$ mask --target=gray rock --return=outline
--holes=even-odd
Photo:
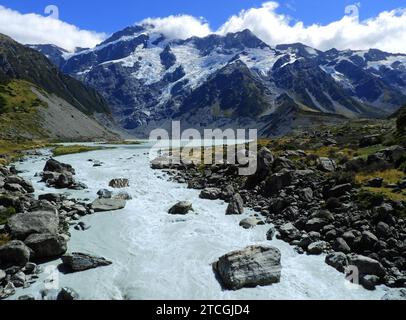
[[[75,170],[73,169],[71,165],[62,163],[54,159],[49,159],[51,160],[48,160],[43,170],[45,172],[52,172],[63,173],[68,172],[74,175],[75,174]]]
[[[26,193],[26,191],[21,185],[17,184],[12,184],[6,183],[4,186],[5,189],[11,192],[19,193],[24,194]]]
[[[16,273],[11,276],[10,280],[16,288],[21,288],[26,287],[27,283],[27,279],[26,275],[22,272],[21,271]]]
[[[109,186],[113,188],[125,188],[129,187],[129,181],[128,179],[120,178],[118,179],[114,179],[109,182]]]
[[[97,193],[97,194],[99,197],[100,198],[108,199],[112,198],[112,192],[106,189],[100,189]]]
[[[213,265],[214,269],[221,279],[224,287],[230,290],[236,290],[247,287],[265,286],[280,282],[281,274],[281,254],[278,248],[261,246],[251,246],[241,250],[232,252],[223,256]]]
[[[378,177],[367,181],[366,184],[366,186],[376,188],[381,188],[383,184],[384,181],[383,178]]]
[[[25,244],[31,249],[33,250],[33,254],[32,258],[37,259],[45,259],[50,258],[57,257],[65,253],[67,249],[67,239],[61,235],[49,234],[32,234],[25,240]]]
[[[132,200],[132,196],[128,193],[123,191],[118,193],[113,196],[113,199],[118,200],[123,200],[127,201]]]
[[[274,161],[274,157],[272,153],[268,148],[264,147],[258,152],[257,160],[257,164],[258,174],[262,176],[266,176],[270,171],[272,168]]]
[[[95,213],[96,212],[102,212],[119,210],[125,208],[126,204],[126,200],[110,199],[97,199],[92,203],[92,207]]]
[[[216,200],[220,198],[222,193],[221,189],[217,188],[207,188],[203,190],[202,190],[199,197],[202,199]]]
[[[243,219],[240,223],[239,225],[245,229],[249,229],[253,228],[258,225],[258,223],[261,221],[257,218],[255,217],[248,217],[250,218]]]
[[[337,238],[333,246],[334,250],[345,253],[350,253],[351,251],[351,249],[347,243],[343,238]]]
[[[30,256],[30,251],[28,247],[22,242],[17,240],[13,240],[0,247],[0,268],[6,269],[13,266],[17,266],[24,267],[29,260]]]
[[[16,293],[16,289],[12,282],[8,282],[4,288],[1,288],[0,286],[0,300],[3,299],[5,299],[15,294]]]
[[[31,182],[21,177],[17,176],[7,176],[5,179],[5,184],[15,184],[19,185],[28,193],[34,193],[35,190]]]
[[[54,193],[47,193],[49,194],[44,194],[39,196],[38,199],[41,200],[45,200],[50,202],[54,202],[54,203],[62,201],[64,197],[62,194]]]
[[[274,237],[276,232],[275,227],[274,229],[273,227],[269,229],[267,233],[267,240],[271,241],[271,239],[272,241]]]
[[[279,231],[281,239],[290,241],[297,240],[301,238],[301,234],[299,230],[291,223],[287,223],[279,227]]]
[[[289,186],[291,185],[293,181],[294,171],[286,169],[284,169],[279,172],[271,175],[268,180],[266,186],[267,191],[273,194],[277,193],[284,188]]]
[[[0,284],[6,277],[6,273],[2,270],[0,268]]]
[[[340,252],[335,252],[327,255],[325,260],[326,264],[327,264],[333,267],[340,272],[344,273],[345,269],[348,265],[348,261],[347,257],[344,253]]]
[[[375,275],[381,277],[385,276],[386,272],[384,268],[381,264],[381,263],[371,258],[360,255],[350,255],[348,256],[349,260],[349,265],[357,267],[360,275]]]
[[[67,267],[73,272],[78,272],[96,268],[106,266],[112,265],[112,262],[104,258],[82,253],[73,253],[71,254],[67,254],[62,257],[63,264]]]
[[[365,289],[370,290],[375,290],[376,286],[380,284],[380,277],[379,277],[375,275],[362,275],[360,279],[360,283]]]
[[[329,243],[324,241],[318,241],[310,244],[307,249],[307,252],[312,255],[317,255],[321,254],[329,249],[330,247]]]
[[[372,232],[368,231],[364,231],[362,234],[361,242],[365,247],[369,248],[373,248],[373,247],[379,240]]]
[[[330,189],[328,193],[329,197],[333,197],[338,198],[344,195],[348,192],[352,190],[352,185],[348,183],[349,184],[344,184],[336,186]]]
[[[168,212],[169,214],[176,215],[185,215],[189,213],[191,211],[193,211],[193,206],[191,202],[187,201],[183,201],[179,202],[172,207],[170,209]]]
[[[67,287],[63,287],[59,292],[57,296],[56,300],[68,301],[79,300],[79,295],[76,291],[71,288]]]
[[[238,194],[234,194],[227,208],[226,213],[228,215],[240,215],[244,213],[244,202],[240,194],[236,193]]]
[[[59,218],[56,214],[51,212],[37,211],[38,212],[23,213],[17,214],[12,216],[8,221],[6,226],[6,230],[10,233],[13,238],[21,240],[25,240],[29,235],[34,234],[42,234],[46,233],[51,234],[57,234],[59,225]]]
[[[325,157],[321,157],[317,159],[317,166],[319,170],[326,172],[333,172],[336,170],[337,166],[334,160]]]
[[[304,188],[301,192],[301,196],[303,200],[307,202],[311,202],[313,199],[313,190],[310,188]]]
[[[389,238],[391,235],[391,231],[389,225],[384,222],[379,222],[377,225],[376,230],[376,234],[380,237],[384,238],[385,239]]]
[[[312,231],[320,231],[324,226],[328,224],[328,223],[329,222],[324,219],[318,218],[314,218],[312,219],[311,219],[306,223],[305,230],[309,232]]]

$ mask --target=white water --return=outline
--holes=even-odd
[[[238,223],[243,217],[225,216],[226,203],[199,199],[199,190],[188,190],[185,186],[157,178],[163,173],[150,169],[146,146],[121,146],[115,149],[59,157],[58,160],[71,164],[77,171],[77,180],[89,185],[89,190],[71,192],[72,197],[94,199],[99,188],[106,188],[110,179],[122,177],[130,179],[131,187],[126,190],[135,198],[122,210],[109,213],[98,213],[82,219],[92,228],[84,233],[72,229],[72,238],[69,244],[69,251],[78,251],[103,256],[114,262],[111,266],[67,275],[59,274],[59,286],[71,286],[85,299],[358,299],[380,299],[388,289],[381,287],[372,292],[346,282],[343,275],[324,263],[324,256],[309,256],[297,254],[291,246],[279,240],[267,241],[265,236],[269,226],[261,226],[251,230],[243,230]],[[282,278],[278,285],[223,292],[211,269],[211,264],[224,254],[235,249],[240,249],[253,244],[266,244],[278,247],[282,253]],[[41,171],[45,163],[44,158],[34,158],[18,165],[19,169],[28,171],[21,175],[33,180],[38,193],[56,192],[39,183],[35,173]],[[167,209],[180,200],[188,200],[192,202],[196,213],[183,217],[168,216]],[[45,286],[42,279],[28,289],[17,293],[22,294],[37,294]],[[94,168],[87,158],[105,162],[102,168]],[[61,261],[56,261],[47,265],[58,265]]]

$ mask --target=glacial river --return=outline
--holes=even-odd
[[[270,226],[259,226],[251,230],[244,230],[239,225],[239,221],[250,214],[248,210],[244,216],[225,216],[226,206],[224,202],[199,199],[199,191],[187,189],[186,185],[165,181],[163,173],[150,169],[147,145],[118,146],[114,149],[57,157],[59,161],[71,164],[76,170],[76,179],[90,187],[83,191],[68,191],[72,197],[94,200],[99,189],[107,188],[110,179],[123,177],[130,179],[130,188],[124,189],[134,197],[123,210],[86,216],[82,220],[92,227],[87,232],[71,230],[72,238],[69,244],[69,251],[89,253],[105,257],[114,263],[110,266],[73,274],[62,274],[52,270],[62,261],[54,261],[44,266],[47,270],[36,284],[23,291],[19,290],[15,298],[23,294],[39,295],[39,291],[45,287],[44,280],[54,278],[53,286],[69,286],[78,292],[83,299],[306,299],[380,299],[388,289],[382,286],[374,291],[368,291],[344,281],[344,275],[324,263],[325,256],[298,255],[290,245],[278,240],[266,241],[266,233]],[[223,291],[212,271],[211,264],[224,254],[254,244],[273,245],[282,251],[282,275],[280,283],[271,286],[229,291]],[[25,172],[21,175],[32,180],[38,194],[56,191],[46,187],[35,174],[42,171],[46,157],[32,157],[16,166]],[[184,217],[171,216],[166,212],[175,203],[182,200],[192,201],[195,213]],[[88,158],[104,162],[103,167],[94,167]]]

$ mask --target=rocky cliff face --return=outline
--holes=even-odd
[[[53,61],[62,66],[62,70],[101,92],[111,105],[115,116],[124,128],[138,134],[147,134],[152,127],[163,126],[171,119],[181,120],[185,125],[199,128],[207,125],[217,127],[254,126],[268,135],[277,134],[285,130],[285,126],[275,125],[275,119],[281,119],[283,114],[301,113],[297,117],[310,113],[311,117],[302,117],[303,125],[310,124],[317,115],[327,121],[335,121],[340,115],[349,118],[383,116],[393,112],[406,101],[406,55],[384,53],[378,50],[360,51],[339,51],[334,49],[324,52],[300,44],[280,45],[273,48],[264,43],[248,30],[223,36],[213,35],[202,38],[195,37],[185,40],[171,40],[160,34],[154,33],[149,26],[133,26],[116,33],[95,48],[82,51],[69,57],[62,65],[57,56]],[[291,121],[285,125],[292,125]]]

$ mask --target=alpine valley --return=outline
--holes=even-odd
[[[272,136],[284,134],[298,127],[341,122],[345,119],[386,117],[406,103],[406,55],[386,53],[375,49],[364,51],[340,51],[333,49],[323,52],[299,43],[270,47],[248,30],[222,36],[214,34],[202,38],[194,37],[185,40],[169,39],[162,34],[154,32],[153,25],[135,25],[118,32],[94,48],[90,49],[79,49],[73,54],[51,45],[32,45],[31,47],[42,52],[64,72],[100,92],[111,106],[113,115],[121,127],[138,136],[148,136],[150,130],[158,127],[167,128],[172,120],[181,120],[183,128],[258,128],[260,136]]]

